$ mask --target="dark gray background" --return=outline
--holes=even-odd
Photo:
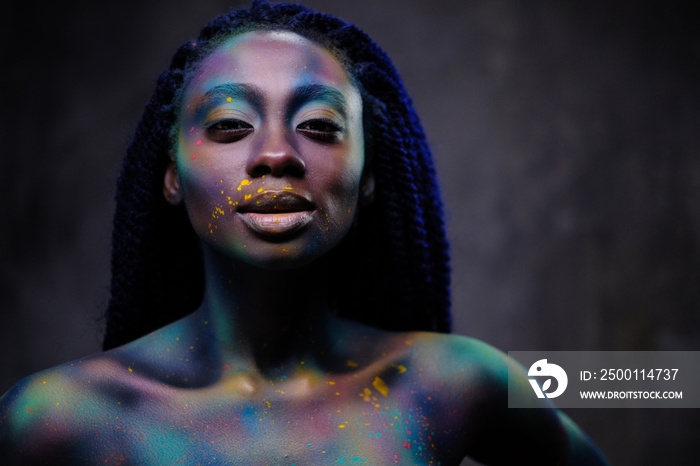
[[[480,338],[504,350],[700,350],[700,159],[697,148],[700,141],[700,44],[697,22],[684,2],[562,2],[503,0],[463,1],[314,1],[304,3],[359,24],[389,52],[406,81],[433,145],[446,201],[454,259],[454,308],[456,332]],[[163,0],[147,2],[12,2],[2,6],[0,78],[0,236],[0,392],[32,372],[100,350],[100,316],[108,298],[109,242],[113,189],[122,153],[157,77],[179,44],[195,35],[207,19],[241,2]],[[584,428],[615,464],[686,464],[699,456],[700,418],[695,410],[568,410],[569,414]]]

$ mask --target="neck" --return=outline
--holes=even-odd
[[[223,358],[241,363],[252,364],[262,371],[299,364],[301,360],[310,365],[327,348],[331,322],[335,319],[329,307],[327,260],[318,260],[307,266],[290,270],[265,270],[232,260],[216,251],[207,245],[203,245],[205,268],[205,299],[201,310],[204,319],[210,322]]]

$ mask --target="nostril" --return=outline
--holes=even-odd
[[[276,177],[280,177],[287,176],[297,178],[303,178],[306,169],[304,161],[296,154],[290,151],[286,153],[281,153],[275,154],[265,153],[258,155],[251,160],[247,167],[248,174],[254,177],[261,177],[265,175],[270,175]]]
[[[289,165],[285,167],[285,170],[288,175],[292,177],[298,178],[302,178],[304,174],[304,167],[299,165]]]
[[[271,173],[273,169],[267,165],[261,164],[253,167],[251,171],[250,170],[250,175],[254,177],[259,177],[267,175]]]

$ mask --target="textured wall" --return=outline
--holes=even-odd
[[[316,0],[304,3],[358,23],[389,52],[406,81],[433,145],[447,205],[454,256],[454,305],[456,332],[478,337],[504,350],[700,350],[700,96],[700,37],[689,10],[680,2],[658,2],[658,6],[640,6],[638,2],[562,2],[499,0],[464,2],[406,0],[345,2]],[[108,298],[108,256],[113,187],[122,153],[159,71],[167,66],[169,55],[210,17],[241,2],[159,1],[78,5],[78,1],[50,2],[35,16],[16,2],[3,6],[0,138],[0,315],[0,392],[32,372],[99,350],[99,318]],[[580,423],[616,464],[686,464],[700,453],[695,444],[700,418],[694,410],[572,410],[568,413]]]

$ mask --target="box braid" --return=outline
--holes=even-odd
[[[254,0],[251,9],[234,11],[211,20],[197,39],[183,44],[174,55],[170,68],[160,75],[154,95],[147,105],[128,148],[117,186],[112,246],[111,297],[106,314],[104,350],[126,343],[190,313],[201,304],[204,290],[204,272],[199,241],[190,224],[184,206],[173,206],[165,201],[162,191],[163,175],[170,160],[178,117],[180,96],[192,72],[217,45],[231,36],[255,29],[286,30],[300,34],[338,54],[363,96],[367,161],[373,168],[375,179],[374,199],[370,204],[359,206],[356,227],[334,252],[339,275],[348,280],[338,280],[332,291],[336,299],[334,305],[340,314],[384,329],[450,332],[449,255],[440,196],[430,150],[416,112],[399,76],[387,55],[362,30],[337,18],[290,4],[275,4]]]

